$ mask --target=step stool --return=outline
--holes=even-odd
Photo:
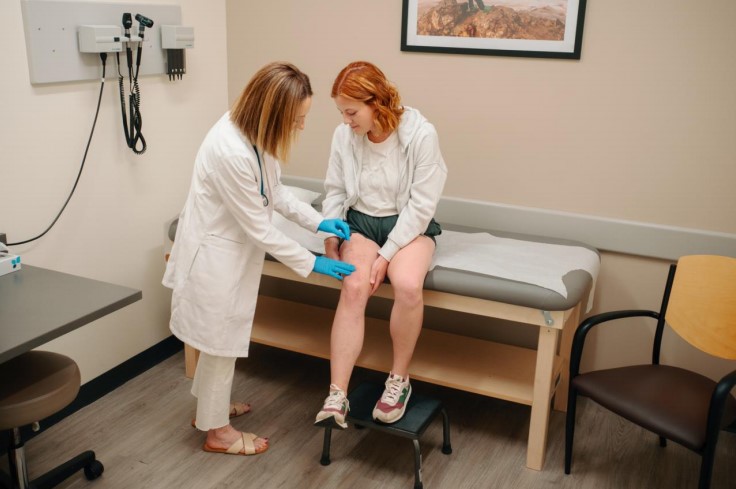
[[[405,414],[398,422],[391,424],[386,424],[373,420],[372,415],[373,408],[383,392],[385,386],[371,383],[362,383],[348,394],[350,409],[346,421],[355,425],[356,428],[365,428],[372,429],[398,436],[411,439],[413,443],[415,467],[415,480],[414,489],[423,489],[421,470],[422,460],[419,444],[419,438],[439,412],[443,415],[443,440],[442,453],[447,454],[452,453],[450,438],[449,418],[440,401],[412,392]],[[325,426],[323,451],[320,463],[325,466],[330,464],[330,445],[333,426]]]

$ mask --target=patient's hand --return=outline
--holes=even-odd
[[[370,294],[373,295],[381,284],[382,284],[385,278],[389,262],[383,256],[379,255],[373,263],[371,269],[370,278],[371,290]]]

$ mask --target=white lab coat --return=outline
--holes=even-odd
[[[306,276],[313,270],[315,255],[271,225],[272,210],[314,232],[323,218],[315,209],[295,197],[281,184],[279,162],[259,150],[263,175],[263,191],[269,200],[268,206],[264,206],[261,190],[261,173],[255,151],[251,144],[226,113],[211,129],[203,141],[196,158],[191,187],[177,227],[177,234],[163,280],[164,285],[173,289],[170,328],[175,336],[192,347],[213,355],[232,357],[247,356],[261,273],[266,252],[302,276]]]

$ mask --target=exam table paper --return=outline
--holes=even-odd
[[[487,233],[464,233],[452,231],[443,231],[436,239],[437,245],[430,270],[438,266],[453,269],[464,270],[516,281],[535,285],[552,290],[567,298],[567,290],[562,279],[568,272],[580,269],[587,272],[592,276],[593,282],[588,303],[588,310],[592,305],[592,296],[600,265],[600,259],[597,253],[581,246],[561,245],[497,237]]]

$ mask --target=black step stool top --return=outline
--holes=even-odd
[[[347,395],[350,405],[350,410],[346,419],[354,424],[408,438],[416,440],[422,435],[437,413],[442,409],[441,401],[412,392],[404,416],[394,424],[387,424],[374,420],[372,416],[373,409],[383,392],[385,386],[371,383],[362,383]]]
[[[368,383],[362,383],[347,395],[351,407],[345,419],[356,426],[382,431],[391,434],[412,439],[414,459],[414,470],[415,476],[414,489],[423,489],[422,474],[422,459],[419,444],[419,438],[438,412],[443,414],[443,440],[442,453],[451,454],[449,417],[439,401],[412,392],[404,416],[394,424],[386,424],[373,420],[372,415],[373,408],[383,392],[384,386]],[[330,450],[332,426],[328,423],[325,427],[322,456],[319,463],[324,466],[330,465]]]

